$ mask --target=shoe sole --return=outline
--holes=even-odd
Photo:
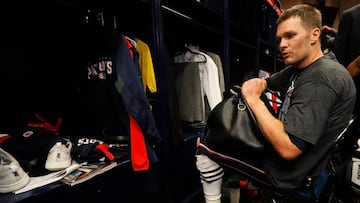
[[[52,163],[50,162],[46,162],[45,167],[47,170],[54,171],[61,170],[66,168],[70,166],[71,164],[71,160],[67,160],[69,161],[59,162]]]

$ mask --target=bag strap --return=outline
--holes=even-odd
[[[238,110],[245,110],[246,107],[248,110],[249,116],[250,116],[258,133],[261,133],[260,129],[258,126],[258,124],[256,118],[248,104],[246,100],[243,96],[241,90],[241,86],[237,85],[234,85],[233,87],[229,89],[230,90],[224,93],[224,98],[227,97],[232,97],[232,100],[233,104],[236,104],[238,108]],[[260,97],[260,98],[264,103],[267,108],[270,112],[271,114],[275,116],[276,114],[270,103],[269,99],[268,98],[265,93],[262,93]]]
[[[261,132],[257,122],[257,120],[251,109],[248,104],[245,98],[244,98],[242,93],[240,91],[238,95],[239,99],[239,103],[240,105],[240,100],[241,100],[243,104],[248,110],[249,115],[253,121],[257,132],[261,134]]]
[[[228,90],[230,91],[223,93],[226,95],[223,97],[234,97],[233,98],[233,102],[238,103],[238,100],[240,96],[242,100],[245,100],[241,92],[241,86],[237,85],[234,85],[233,87]],[[271,92],[273,90],[266,89],[265,92],[260,95],[260,99],[265,103],[265,105],[267,108],[272,114],[272,115],[276,116],[276,113],[270,103],[270,101],[266,95],[265,93],[267,92]],[[246,102],[246,106],[248,107],[248,105]],[[238,95],[235,97],[232,96],[234,96],[234,95]],[[274,102],[273,100],[272,102]],[[252,112],[251,113],[252,115]]]
[[[259,129],[258,124],[256,118],[243,95],[241,91],[241,86],[236,85],[231,88],[230,90],[230,94],[232,94],[232,102],[237,105],[238,110],[242,110],[242,111],[247,109],[247,113],[248,112],[250,117],[253,122],[254,126],[256,129],[257,133],[261,134],[260,127]],[[265,98],[267,98],[265,94],[264,93]],[[264,102],[267,103],[268,103],[269,106],[269,102]]]

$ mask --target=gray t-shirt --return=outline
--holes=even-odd
[[[324,169],[331,155],[330,150],[334,143],[335,138],[345,129],[351,117],[356,97],[356,91],[354,83],[350,75],[344,67],[335,61],[323,56],[304,69],[298,70],[293,67],[288,67],[272,75],[268,80],[268,85],[270,89],[278,90],[284,93],[289,98],[288,104],[284,104],[279,115],[284,124],[285,130],[290,134],[312,145],[306,149],[301,156],[294,160],[288,161],[283,159],[271,148],[266,148],[270,152],[265,154],[265,168],[266,174],[269,179],[276,187],[289,190],[295,189],[299,187],[307,176],[317,177]]]

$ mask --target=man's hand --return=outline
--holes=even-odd
[[[251,102],[257,99],[260,99],[261,94],[262,94],[267,87],[267,84],[265,79],[261,78],[253,78],[246,81],[242,84],[242,93],[247,102]]]

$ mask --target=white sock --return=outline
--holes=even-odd
[[[207,155],[199,154],[201,155],[196,155],[196,165],[201,175],[201,181],[203,189],[205,199],[206,203],[221,203],[221,192],[222,180],[224,174],[223,171],[222,167],[220,166],[215,162],[206,156]]]

